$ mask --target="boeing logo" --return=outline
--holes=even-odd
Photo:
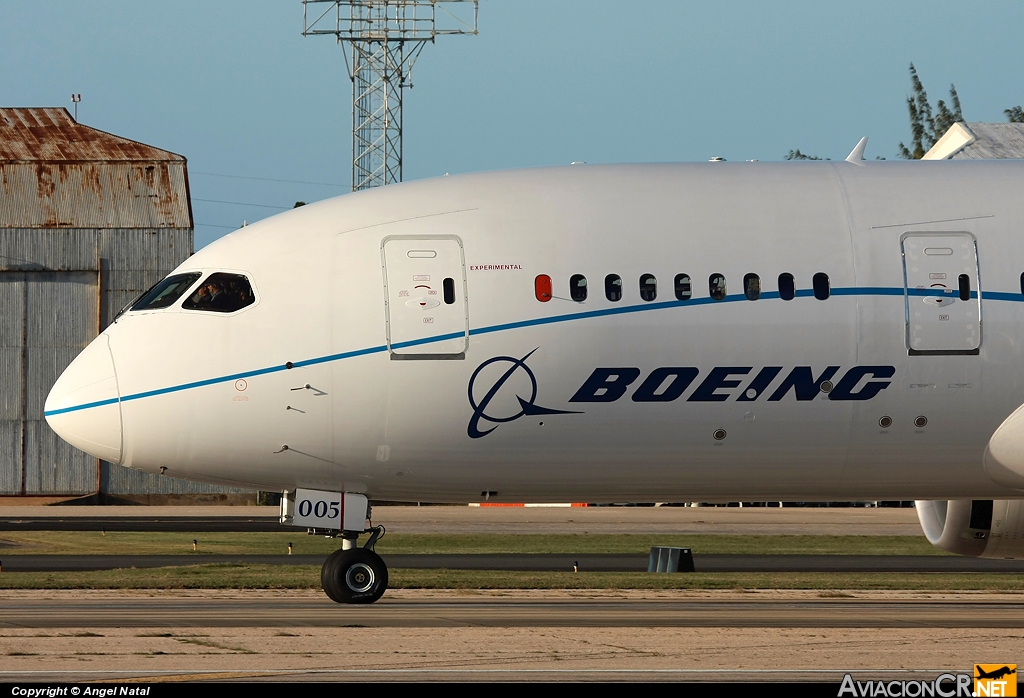
[[[841,366],[829,366],[816,375],[812,366],[795,366],[769,394],[768,402],[779,402],[792,392],[798,401],[812,400],[826,392],[829,400],[844,401],[870,400],[891,384],[889,380],[895,373],[894,366],[855,366],[838,377]],[[782,366],[766,366],[754,373],[754,366],[731,366],[712,368],[685,401],[694,402],[755,401],[768,391],[783,370]],[[697,367],[662,367],[652,370],[634,391],[631,398],[635,402],[670,402],[679,399],[701,373]],[[642,371],[635,367],[597,368],[571,398],[570,402],[616,402],[640,376]],[[742,389],[736,391],[749,377],[753,375]]]
[[[524,416],[552,415],[557,414],[573,414],[578,412],[550,409],[536,405],[538,386],[535,375],[525,362],[536,350],[536,348],[520,359],[507,356],[494,357],[482,363],[471,376],[468,387],[469,402],[474,411],[467,428],[467,432],[470,438],[480,438],[495,430],[499,424],[510,422]],[[505,400],[506,406],[518,404],[518,410],[512,409],[510,414],[492,414],[487,411],[492,402],[497,398],[508,381],[520,372],[524,373],[529,380],[530,394],[528,398],[524,398],[519,392],[514,393],[516,402]],[[476,385],[482,371],[495,364],[508,364],[507,368],[494,381],[478,401],[475,396],[484,391]],[[481,420],[494,425],[488,429],[481,431],[480,426]],[[525,381],[520,381],[521,386],[525,388]],[[510,386],[506,391],[515,390]]]
[[[822,396],[832,401],[862,401],[872,399],[889,386],[895,373],[894,366],[855,366],[840,374],[841,366],[830,366],[817,370],[810,366],[796,366],[785,373],[782,366],[767,366],[756,370],[750,366],[713,367],[700,382],[696,381],[701,372],[697,367],[661,367],[653,369],[632,391],[631,402],[664,403],[679,400],[695,382],[695,387],[683,401],[694,402],[756,401],[767,395],[767,402],[780,402],[791,395],[798,401],[810,401]],[[469,383],[469,401],[474,411],[467,431],[471,438],[481,438],[503,424],[526,416],[579,413],[542,407],[535,404],[538,388],[536,377],[525,362],[537,349],[520,359],[504,356],[495,357],[481,364],[474,372]],[[622,398],[643,373],[638,367],[596,368],[570,399],[569,403],[612,403]],[[494,370],[486,372],[494,379],[485,393],[477,384],[486,368],[499,363],[509,364],[503,372]],[[520,392],[500,398],[503,386],[520,372],[526,377],[517,379]],[[493,400],[502,402],[507,415],[487,411]],[[495,425],[485,430],[480,429],[481,420]],[[526,378],[529,382],[529,398],[522,397],[527,391]],[[515,389],[509,386],[505,393]]]

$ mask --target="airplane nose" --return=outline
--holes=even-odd
[[[73,446],[97,458],[119,464],[122,456],[122,428],[117,381],[108,336],[100,335],[78,355],[60,376],[47,396],[44,407],[44,416],[50,427],[63,439]]]

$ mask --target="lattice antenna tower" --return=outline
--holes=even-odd
[[[346,43],[345,62],[353,87],[352,189],[356,191],[401,181],[403,164],[402,127],[403,89],[412,86],[411,73],[414,64],[427,43],[434,43],[436,36],[477,34],[478,0],[304,0],[304,35],[334,35],[338,43]]]

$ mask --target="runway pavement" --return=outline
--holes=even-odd
[[[24,609],[12,618],[29,624],[0,627],[0,682],[68,681],[89,684],[106,681],[142,683],[172,681],[572,681],[834,681],[833,696],[844,673],[852,672],[857,680],[933,679],[946,671],[970,672],[974,662],[1015,661],[1024,637],[1020,629],[986,625],[993,612],[1020,615],[1005,606],[1020,600],[1016,595],[936,594],[924,599],[916,592],[856,592],[849,598],[822,601],[821,592],[741,592],[461,591],[395,590],[374,607],[339,607],[314,591],[251,591],[245,592],[13,592],[0,616],[6,620],[12,600]],[[772,616],[778,609],[812,625],[792,627]],[[63,606],[73,626],[48,625]],[[959,627],[964,612],[983,619],[970,627]]]
[[[595,598],[541,595],[530,601],[526,591],[506,598],[454,596],[439,599],[398,594],[369,606],[338,605],[323,597],[301,594],[274,597],[241,595],[234,598],[211,596],[147,596],[110,592],[82,597],[64,594],[51,599],[27,598],[0,598],[0,629],[53,628],[319,627],[410,628],[437,627],[689,627],[996,628],[1024,628],[1024,599],[999,598],[995,600],[890,598],[766,598],[760,595],[729,598]]]
[[[1024,573],[1024,560],[995,560],[946,555],[923,556],[871,555],[760,555],[698,554],[693,556],[696,572],[846,572],[945,573],[959,572]],[[622,572],[647,572],[648,555],[625,554],[384,554],[383,559],[389,568],[530,571],[572,571],[575,565],[581,571]],[[325,555],[35,555],[11,554],[0,556],[3,572],[78,571],[135,568],[174,567],[205,564],[322,565]]]

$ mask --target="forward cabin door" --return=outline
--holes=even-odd
[[[981,342],[981,308],[980,275],[976,240],[971,233],[906,233],[901,239],[904,266],[907,346],[911,355],[944,354],[978,354]]]
[[[468,346],[469,328],[464,253],[461,239],[455,236],[389,236],[382,241],[382,258],[384,270],[387,334],[388,348],[392,359],[462,359]]]

